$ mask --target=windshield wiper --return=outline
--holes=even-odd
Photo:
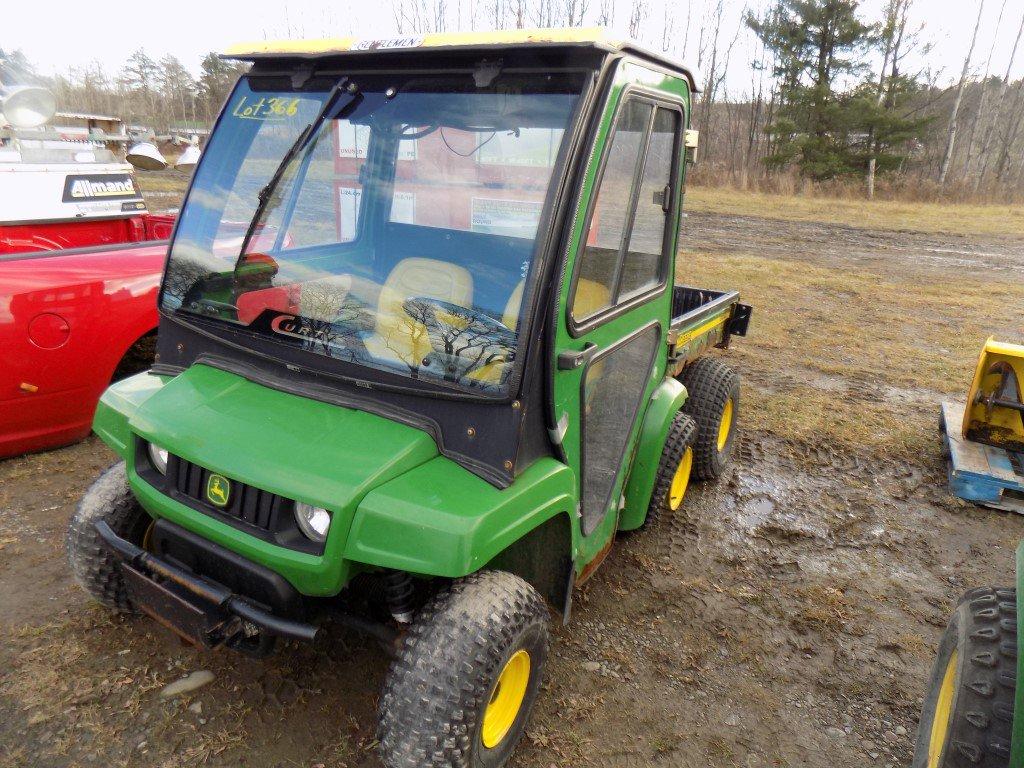
[[[316,116],[302,131],[283,156],[267,184],[262,187],[258,194],[258,205],[250,222],[243,240],[236,266],[242,261],[258,224],[264,213],[270,198],[270,194],[280,181],[289,164],[308,144],[330,112],[338,96],[346,89],[350,82],[347,77],[342,77],[332,88]],[[362,93],[352,93],[352,101],[344,108],[348,111],[362,101]]]

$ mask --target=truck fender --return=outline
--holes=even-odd
[[[666,378],[653,393],[647,407],[637,444],[634,460],[625,488],[625,506],[620,516],[618,528],[622,530],[633,530],[642,526],[645,520],[663,448],[674,417],[687,400],[688,394],[685,387],[675,378]]]

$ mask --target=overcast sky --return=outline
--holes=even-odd
[[[366,37],[393,36],[397,31],[392,0],[373,0],[354,3],[311,0],[178,0],[157,6],[126,3],[117,7],[59,0],[47,0],[43,14],[35,4],[27,2],[10,3],[1,16],[0,49],[21,49],[41,72],[52,75],[97,59],[111,75],[136,48],[143,47],[154,60],[171,52],[195,73],[205,52],[221,50],[233,42],[271,38],[326,37],[353,34]],[[930,70],[942,85],[957,79],[968,48],[979,0],[915,0],[912,11],[916,25],[924,24],[922,39],[934,45],[929,56],[916,56],[910,69]],[[657,49],[661,44],[666,2],[675,10],[674,53],[693,65],[697,64],[700,23],[713,18],[720,0],[646,0],[649,10],[642,41]],[[986,0],[972,66],[977,75],[983,72],[991,43],[997,41],[990,72],[1003,75],[1024,9],[1024,0]],[[756,47],[752,35],[739,24],[745,9],[768,5],[770,0],[721,0],[723,8],[720,39],[723,49],[735,40],[726,86],[735,96],[750,90],[751,63]],[[483,2],[472,8],[472,0],[448,0],[452,28],[469,28],[472,17],[478,30],[488,28],[491,22]],[[885,0],[863,0],[860,13],[865,20],[876,20]],[[616,27],[626,25],[632,0],[617,0]],[[1011,73],[1014,78],[1024,76],[1024,41]],[[590,0],[588,17],[596,15],[600,0]],[[691,14],[689,34],[685,34],[687,11]],[[1001,23],[996,25],[1001,7],[1005,9]]]

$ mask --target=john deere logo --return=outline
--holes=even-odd
[[[218,474],[210,474],[207,481],[205,494],[208,501],[212,504],[218,507],[226,507],[230,499],[231,488],[230,481],[226,478]]]

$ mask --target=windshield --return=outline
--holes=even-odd
[[[162,309],[180,315],[197,315],[244,329],[264,340],[298,346],[312,353],[414,378],[492,392],[504,391],[513,368],[537,235],[560,147],[582,85],[580,75],[478,73],[330,78],[291,91],[287,78],[244,77],[231,96],[194,179],[175,234],[161,296]]]

